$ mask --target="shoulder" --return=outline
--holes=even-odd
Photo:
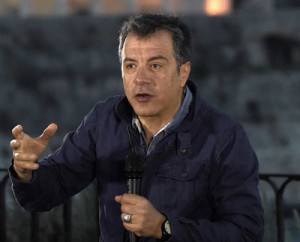
[[[205,128],[209,130],[213,134],[223,134],[231,130],[240,129],[241,127],[238,121],[218,107],[208,102],[202,98],[196,86],[193,82],[189,81],[188,85],[193,95],[193,100],[191,108],[192,112],[190,112],[194,125],[196,125],[201,128]]]
[[[93,108],[86,115],[83,120],[83,124],[88,127],[98,126],[102,124],[110,124],[110,122],[117,119],[116,112],[116,107],[124,98],[124,96],[113,96],[106,98],[106,99],[95,104]]]
[[[121,100],[124,99],[124,96],[119,95],[117,96],[113,96],[109,97],[104,100],[97,103],[95,105],[93,109],[96,112],[107,112],[115,110],[116,107],[118,103],[120,103]]]
[[[247,136],[242,126],[239,121],[237,121],[234,117],[215,106],[198,97],[196,102],[198,102],[198,106],[195,110],[197,118],[197,123],[201,124],[200,128],[205,130],[207,134],[215,140],[216,144],[219,148],[227,146],[237,141],[237,137],[243,140],[247,140]]]
[[[232,116],[227,113],[219,108],[208,103],[203,100],[202,101],[201,108],[199,111],[201,112],[200,116],[202,119],[204,124],[215,132],[219,133],[220,132],[224,132],[227,130],[231,130],[240,129],[241,127],[240,123]]]

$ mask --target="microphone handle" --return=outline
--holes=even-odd
[[[127,181],[127,185],[128,193],[131,194],[135,194],[139,195],[140,194],[141,180],[140,178],[129,178]],[[137,242],[138,240],[137,236],[132,232],[129,232],[129,242]]]
[[[127,185],[128,193],[130,194],[134,194],[138,195],[140,194],[141,184],[141,179],[139,178],[129,178],[127,181]]]

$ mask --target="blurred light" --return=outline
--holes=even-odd
[[[159,11],[161,6],[161,0],[139,0],[138,3],[138,10],[142,12],[146,12]]]
[[[231,0],[205,0],[205,11],[207,15],[215,16],[220,15],[225,15],[230,14],[230,13],[232,9]]]

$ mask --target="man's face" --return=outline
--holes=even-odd
[[[174,49],[171,35],[169,32],[161,30],[154,33],[146,38],[142,38],[135,35],[128,35],[125,41],[122,53],[122,76],[125,93],[136,114],[141,119],[150,118],[154,118],[163,122],[167,122],[173,118],[177,112],[181,104],[183,96],[183,88],[187,80],[190,70],[190,62],[183,64],[180,68],[180,72],[178,72]]]

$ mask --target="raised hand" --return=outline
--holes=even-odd
[[[57,125],[53,123],[47,127],[39,137],[33,138],[25,133],[22,126],[18,125],[12,129],[12,133],[15,139],[10,142],[10,146],[13,152],[13,157],[14,161],[13,164],[14,169],[20,179],[24,181],[28,181],[32,179],[32,171],[38,169],[39,167],[38,163],[36,162],[45,150],[48,144],[51,139],[55,134],[57,130]]]

